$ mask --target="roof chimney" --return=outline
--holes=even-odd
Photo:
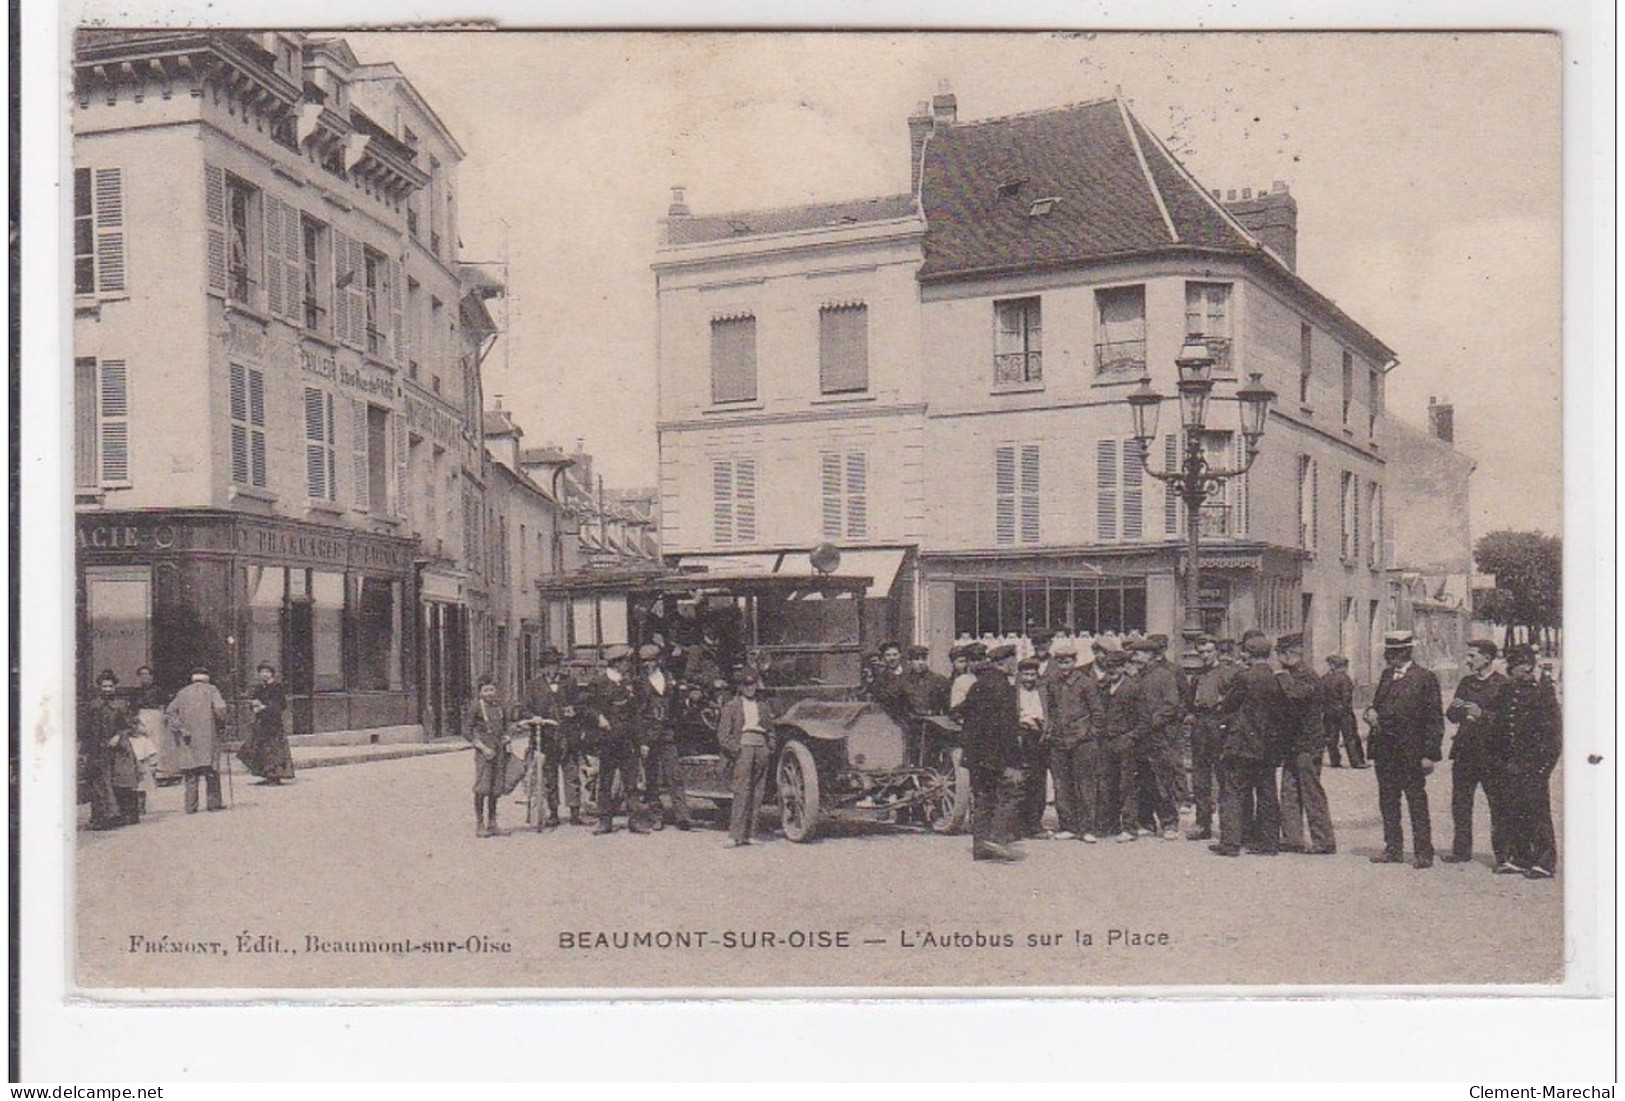
[[[1296,270],[1297,206],[1285,181],[1275,180],[1268,192],[1261,188],[1256,193],[1250,188],[1243,188],[1239,200],[1234,190],[1227,190],[1223,206],[1240,224],[1278,255],[1290,270]]]
[[[929,101],[921,100],[908,120],[910,139],[911,191],[917,196],[919,192],[923,149],[927,137],[934,131],[934,120]]]
[[[938,93],[933,97],[931,105],[932,114],[936,125],[941,126],[952,125],[957,122],[957,101],[954,93],[945,90]]]
[[[686,185],[673,185],[671,189],[671,201],[668,211],[668,218],[687,218],[692,213],[686,203]]]
[[[1434,438],[1446,443],[1453,444],[1453,405],[1449,403],[1442,403],[1430,396],[1428,410],[1429,428]]]

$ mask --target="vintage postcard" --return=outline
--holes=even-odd
[[[1562,721],[1573,692],[1563,616],[1563,37],[1545,32],[1264,33],[419,31],[87,25],[71,28],[60,268],[72,347],[63,357],[73,663],[65,762],[69,992],[94,1000],[332,995],[747,995],[1413,991],[1596,994],[1604,989],[1596,893],[1612,804],[1602,745]]]

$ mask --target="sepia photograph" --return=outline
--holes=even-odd
[[[72,716],[69,978],[77,996],[437,989],[598,995],[1262,988],[1481,988],[1516,994],[1586,986],[1565,912],[1565,800],[1588,747],[1563,745],[1562,39],[1545,33],[872,33],[368,30],[74,27],[62,274],[71,279]]]
[[[148,1083],[610,1079],[1441,1081],[1499,1086],[1609,1080],[1617,942],[1613,597],[1613,17],[1566,0],[1542,15],[1500,0],[1301,11],[1275,2],[901,11],[889,2],[519,10],[426,3],[371,13],[345,1],[150,5],[71,0],[13,17],[21,197],[13,387],[23,538],[13,544],[11,1079]]]

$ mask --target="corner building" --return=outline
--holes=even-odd
[[[954,95],[941,93],[909,119],[912,193],[893,198],[702,217],[674,201],[655,266],[660,308],[662,548],[684,561],[744,555],[779,563],[826,539],[844,548],[843,572],[875,573],[892,622],[941,654],[955,637],[1021,635],[1040,625],[1071,633],[1178,630],[1184,506],[1139,468],[1126,396],[1145,375],[1165,394],[1175,391],[1175,359],[1188,332],[1206,338],[1218,379],[1203,439],[1214,465],[1231,466],[1243,458],[1234,390],[1255,371],[1279,394],[1255,467],[1203,510],[1202,621],[1214,633],[1305,631],[1312,654],[1348,653],[1358,676],[1372,678],[1384,615],[1384,461],[1379,446],[1384,374],[1397,364],[1392,350],[1295,274],[1297,207],[1285,184],[1223,195],[1205,190],[1117,98],[1002,118],[960,123]],[[1151,460],[1160,469],[1180,456],[1178,415],[1169,402]]]
[[[73,216],[75,476],[80,684],[108,666],[127,681],[146,663],[167,692],[180,687],[193,663],[208,665],[229,700],[243,695],[259,661],[273,662],[286,679],[295,733],[357,731],[415,733],[466,688],[468,611],[462,510],[480,470],[478,354],[488,334],[460,333],[465,283],[456,266],[453,172],[463,153],[429,107],[392,65],[360,65],[342,40],[287,33],[82,31],[75,47]]]

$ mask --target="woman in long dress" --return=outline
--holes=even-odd
[[[473,790],[476,815],[476,837],[498,836],[497,813],[498,799],[503,793],[503,783],[509,740],[509,712],[498,699],[495,685],[490,677],[481,677],[478,688],[478,698],[472,703],[466,736],[475,750],[475,776]]]
[[[286,707],[286,693],[283,685],[277,681],[275,668],[270,663],[261,663],[257,670],[261,681],[250,691],[250,704],[254,717],[254,733],[239,751],[238,756],[251,773],[260,777],[259,784],[276,785],[294,778],[293,762],[283,724]]]

